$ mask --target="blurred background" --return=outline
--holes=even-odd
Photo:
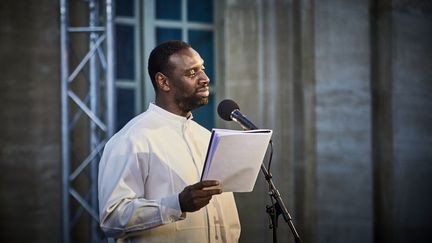
[[[218,103],[226,97],[235,100],[242,110],[258,127],[274,129],[274,154],[271,173],[304,243],[355,243],[432,242],[432,2],[428,0],[141,0],[118,0],[112,2],[113,12],[106,12],[112,0],[26,1],[1,0],[0,8],[0,242],[106,242],[98,228],[95,185],[98,158],[106,140],[134,116],[144,111],[154,96],[146,69],[148,54],[155,45],[170,38],[188,41],[205,59],[207,72],[211,79],[211,99],[209,105],[194,112],[195,119],[208,128],[217,127],[240,129],[238,125],[220,121],[215,110]],[[265,179],[260,174],[253,192],[236,194],[242,226],[241,242],[272,242],[266,206],[270,204]],[[279,242],[293,242],[290,230],[281,216],[278,230]],[[91,25],[88,29],[73,28]]]

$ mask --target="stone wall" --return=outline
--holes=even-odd
[[[59,47],[59,40],[58,3],[51,1],[18,1],[6,0],[0,2],[0,67],[1,71],[0,86],[0,187],[0,242],[61,242],[61,183],[60,140]]]
[[[431,37],[431,6],[425,1],[348,1],[336,0],[314,1],[284,0],[262,1],[226,1],[220,18],[224,20],[224,85],[221,89],[221,97],[232,98],[238,102],[243,112],[260,126],[274,128],[275,154],[273,168],[274,180],[280,187],[286,203],[305,242],[408,242],[412,236],[419,242],[428,242],[432,237],[426,215],[430,215],[432,198],[427,192],[431,181],[431,154],[429,150],[432,126],[430,113],[432,102],[426,99],[432,94],[430,72],[432,66]],[[242,242],[271,242],[271,235],[264,222],[266,215],[262,210],[268,202],[265,198],[266,189],[264,180],[259,178],[254,193],[237,195],[243,226]],[[279,236],[286,241],[291,233],[280,218]],[[220,123],[234,129],[236,124]]]

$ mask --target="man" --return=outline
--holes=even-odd
[[[232,193],[222,193],[216,181],[205,181],[199,182],[210,137],[210,132],[192,120],[192,110],[208,103],[209,91],[209,79],[204,70],[204,62],[200,56],[189,44],[179,41],[169,41],[157,46],[150,55],[148,69],[156,94],[155,104],[150,104],[147,111],[134,118],[112,137],[106,145],[99,167],[99,204],[101,228],[108,236],[116,238],[118,242],[237,242],[240,234],[240,226],[236,207]]]

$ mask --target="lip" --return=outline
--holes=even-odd
[[[201,88],[197,90],[197,94],[202,95],[200,96],[208,97],[209,95],[209,88],[207,87],[205,88]]]

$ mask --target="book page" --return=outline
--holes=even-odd
[[[272,130],[264,129],[244,131],[223,129],[213,129],[211,139],[208,150],[201,180],[220,180],[223,192],[248,192],[252,191],[268,146],[272,134]]]

